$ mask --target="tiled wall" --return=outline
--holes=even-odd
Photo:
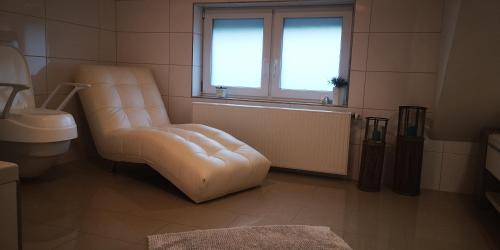
[[[436,93],[438,65],[440,61],[441,31],[444,1],[428,0],[357,0],[351,71],[350,107],[361,107],[363,116],[385,116],[391,121],[386,164],[384,171],[384,182],[390,184],[392,181],[393,163],[395,147],[395,130],[397,126],[397,109],[399,105],[418,105],[428,107],[428,125],[432,125],[432,118]],[[436,141],[426,139],[422,176],[422,188],[456,192],[470,193],[474,191],[477,178],[477,145],[470,142]],[[353,145],[351,150],[353,171],[356,174],[361,146]]]
[[[71,81],[79,63],[114,63],[146,66],[153,70],[168,109],[171,120],[176,123],[189,122],[191,118],[191,101],[215,101],[191,98],[192,71],[201,71],[199,60],[192,61],[192,41],[201,42],[200,30],[193,30],[193,2],[211,2],[190,0],[81,0],[77,1],[47,0],[20,1],[14,0],[0,1],[0,30],[15,30],[19,35],[21,48],[30,65],[34,81],[34,87],[38,103],[42,102],[50,91],[61,81]],[[386,183],[390,183],[394,148],[397,105],[410,104],[428,106],[432,118],[440,47],[443,0],[358,0],[356,6],[349,98],[349,107],[345,109],[319,106],[307,106],[307,108],[346,110],[366,116],[383,116],[391,119],[387,160],[384,177]],[[477,145],[466,142],[448,142],[427,140],[425,148],[422,181],[423,188],[459,192],[473,192],[476,176]],[[350,156],[351,160],[351,178],[357,179],[361,150],[362,122],[358,120],[353,125]],[[84,142],[88,132],[76,98],[68,108],[77,118]],[[239,103],[291,107],[305,107],[300,105],[226,101],[230,103]],[[77,140],[74,144],[81,149],[85,143]]]
[[[29,1],[9,0],[1,0],[0,5],[0,31],[13,31],[17,34],[21,51],[24,53],[31,71],[37,104],[40,105],[58,84],[65,81],[73,81],[74,74],[80,63],[105,63],[114,64],[116,60],[115,0],[80,0],[76,1],[56,0],[33,0]],[[65,110],[70,112],[74,115],[79,127],[79,138],[73,142],[72,150],[66,155],[63,161],[68,161],[80,157],[86,157],[84,152],[91,143],[79,102],[74,97]],[[58,95],[56,99],[61,99],[63,95]]]
[[[498,96],[500,92],[500,75],[497,71],[500,67],[500,48],[499,44],[500,38],[499,19],[500,1],[496,0],[477,1],[467,0],[446,0],[443,30],[443,53],[442,68],[438,84],[436,112],[436,117],[432,130],[432,134],[443,139],[472,140],[478,140],[481,129],[485,127],[500,127],[500,115],[499,111],[500,103]],[[470,84],[472,80],[476,84]]]
[[[190,104],[191,88],[191,69],[192,34],[190,30],[192,26],[189,17],[184,20],[176,20],[179,14],[192,16],[192,1],[145,0],[147,1],[120,0],[116,2],[117,14],[117,62],[121,65],[139,65],[151,68],[154,74],[161,93],[164,98],[172,122],[185,122],[190,121],[185,119],[189,114],[179,114],[184,112],[182,108]],[[183,29],[181,25],[189,27]]]
[[[350,82],[349,104],[348,108],[336,108],[320,106],[304,106],[309,108],[352,111],[365,116],[383,116],[391,119],[384,177],[384,182],[390,184],[394,154],[397,111],[398,105],[421,105],[429,108],[429,117],[432,117],[440,52],[442,16],[444,0],[357,0],[356,7]],[[239,103],[287,107],[305,107],[300,105],[254,102],[215,100],[191,98],[191,85],[197,74],[191,73],[201,70],[199,60],[192,60],[192,43],[194,36],[195,48],[201,39],[201,31],[197,29],[193,30],[193,2],[211,2],[207,0],[147,0],[143,1],[117,0],[118,64],[139,64],[152,68],[156,76],[167,106],[171,120],[175,123],[191,122],[191,102],[196,101]],[[447,142],[427,140],[425,148],[422,181],[422,188],[469,193],[474,189],[477,152],[475,144],[466,142]],[[351,178],[356,179],[358,175],[363,131],[363,124],[359,120],[354,122],[352,135],[350,155],[351,161]],[[213,2],[226,2],[219,0],[214,0]]]
[[[476,189],[475,185],[479,175],[478,167],[478,144],[467,142],[441,141],[435,141],[429,140],[425,142],[422,176],[422,181],[421,183],[423,188],[452,192],[473,193]]]

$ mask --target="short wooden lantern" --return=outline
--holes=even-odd
[[[418,195],[420,192],[420,185],[422,164],[424,141],[424,134],[426,114],[426,107],[410,106],[399,106],[398,136],[397,134],[396,156],[394,173],[393,190],[394,191],[401,194],[410,195]]]
[[[383,167],[385,150],[385,141],[388,123],[388,119],[379,117],[366,117],[366,123],[365,134],[363,144],[361,163],[360,169],[358,186],[360,190],[372,192],[380,191],[381,183],[381,179]]]

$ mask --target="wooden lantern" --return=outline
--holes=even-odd
[[[396,156],[394,174],[393,191],[401,194],[410,195],[418,195],[420,192],[420,185],[422,164],[424,141],[424,135],[426,111],[426,107],[410,106],[399,106],[399,112],[398,131],[397,135]]]
[[[358,186],[360,190],[373,192],[376,191],[380,191],[381,183],[381,179],[383,167],[385,150],[385,141],[388,122],[388,118],[372,117],[366,117],[366,125],[365,134],[363,142],[362,154]]]

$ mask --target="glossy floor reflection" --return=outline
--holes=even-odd
[[[178,190],[148,167],[135,165],[120,166],[116,175],[110,172],[110,163],[97,161],[93,162],[77,162],[55,168],[37,180],[24,181],[21,186],[23,218],[23,249],[146,249],[146,235],[200,229],[251,225],[292,224],[325,225],[342,237],[355,249],[495,249],[494,237],[499,236],[488,225],[499,225],[498,215],[479,211],[470,197],[442,192],[425,191],[418,197],[409,197],[398,195],[386,189],[377,194],[358,191],[354,182],[272,171],[263,186],[199,205],[192,203]]]

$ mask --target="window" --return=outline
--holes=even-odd
[[[327,83],[331,78],[341,76],[348,79],[352,14],[352,9],[348,7],[332,7],[286,8],[288,7],[270,8],[206,9],[204,21],[203,62],[203,93],[215,93],[215,86],[228,86],[230,95],[255,96],[274,98],[318,99],[322,96],[332,96],[332,87]]]
[[[342,20],[341,18],[285,18],[283,25],[282,52],[281,59],[282,64],[280,81],[282,89],[302,90],[327,91],[329,87],[323,83],[327,82],[333,76],[337,76],[339,71],[340,55],[340,43]],[[303,84],[308,81],[308,85]]]
[[[259,88],[261,84],[262,61],[263,45],[263,19],[220,19],[213,21],[212,45],[211,66],[212,64],[211,82],[217,85],[235,87],[240,87]]]

